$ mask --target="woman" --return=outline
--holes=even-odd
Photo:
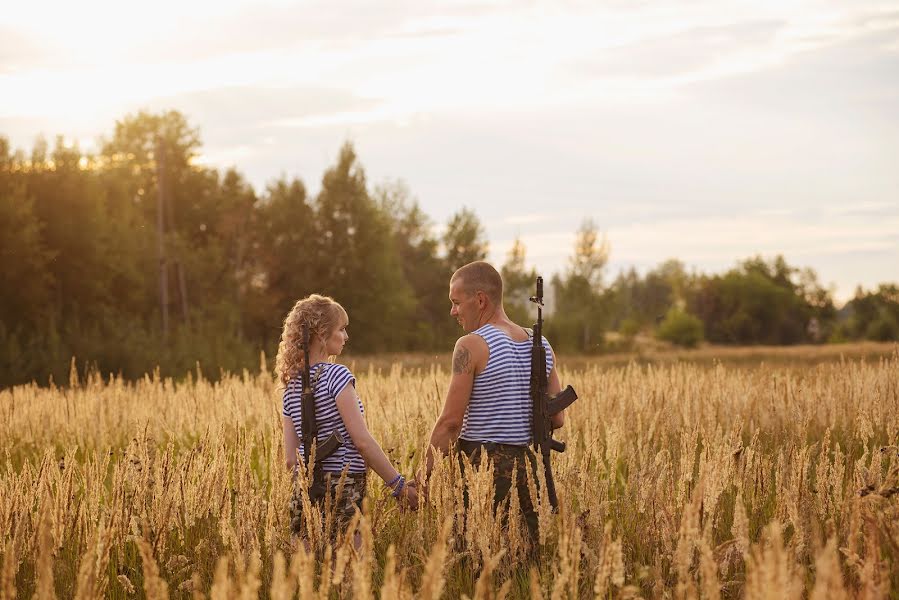
[[[416,510],[418,499],[413,482],[407,482],[391,463],[366,426],[363,406],[355,390],[355,378],[346,366],[330,362],[329,357],[340,355],[347,340],[348,317],[346,311],[331,298],[314,294],[297,302],[285,319],[276,362],[277,375],[284,388],[282,413],[285,455],[287,467],[292,470],[297,467],[297,455],[303,456],[301,398],[302,394],[303,342],[303,325],[307,324],[309,333],[309,363],[311,386],[314,390],[315,414],[318,430],[318,443],[322,444],[332,433],[337,433],[344,441],[343,446],[322,461],[323,481],[315,482],[334,497],[343,471],[347,473],[342,493],[334,504],[338,528],[342,530],[360,507],[365,493],[367,468],[372,468],[384,481],[398,501]],[[302,525],[301,504],[296,497],[291,502],[291,527],[298,534]],[[325,498],[315,498],[320,509]]]

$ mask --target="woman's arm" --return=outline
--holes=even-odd
[[[336,396],[336,405],[345,427],[354,445],[368,465],[384,480],[385,484],[395,481],[400,474],[390,461],[378,443],[371,435],[366,425],[358,403],[358,398],[353,385],[349,384]],[[403,495],[414,509],[417,505],[417,494],[407,485],[403,489]]]
[[[292,420],[290,417],[282,415],[284,442],[285,459],[288,470],[292,470],[296,467],[297,459],[297,453],[299,446],[299,440]]]

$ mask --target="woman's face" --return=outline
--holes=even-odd
[[[324,340],[325,344],[325,354],[328,356],[333,356],[340,355],[346,342],[349,338],[347,331],[348,322],[345,321],[340,325]]]

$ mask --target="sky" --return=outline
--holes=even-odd
[[[477,1],[175,1],[83,0],[77,3],[34,1],[4,8],[0,17],[0,131],[14,147],[29,150],[37,136],[63,136],[94,152],[118,119],[141,110],[179,109],[201,133],[203,163],[218,168],[237,167],[260,193],[277,177],[300,177],[313,194],[345,141],[352,141],[372,186],[402,180],[434,223],[436,233],[463,206],[473,209],[486,227],[491,260],[500,265],[517,236],[527,247],[527,263],[545,275],[565,270],[578,226],[589,217],[607,237],[611,250],[607,281],[631,266],[643,272],[672,257],[700,272],[722,272],[746,257],[784,255],[790,265],[814,268],[839,301],[849,299],[857,287],[899,280],[899,0],[807,1]]]

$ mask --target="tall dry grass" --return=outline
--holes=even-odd
[[[377,480],[371,482],[365,513],[356,519],[362,547],[356,551],[351,531],[332,545],[324,542],[320,523],[310,523],[310,544],[290,540],[286,508],[292,481],[283,465],[279,399],[270,376],[246,373],[212,382],[198,375],[181,384],[151,376],[134,383],[74,375],[66,388],[18,387],[0,392],[0,532],[0,597],[311,598],[878,598],[899,596],[899,353],[875,362],[834,361],[811,367],[765,366],[752,368],[685,364],[589,368],[561,373],[580,393],[561,433],[570,450],[553,458],[562,509],[553,515],[538,482],[529,482],[541,516],[539,562],[527,563],[522,529],[504,530],[491,510],[491,465],[463,469],[449,459],[436,468],[427,505],[418,513],[401,512]],[[387,370],[356,373],[371,430],[403,472],[414,472],[445,393],[448,374],[439,368],[407,370],[396,364]],[[462,508],[463,482],[471,492],[468,510]]]

